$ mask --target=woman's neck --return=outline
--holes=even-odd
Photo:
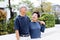
[[[37,20],[31,20],[31,22],[37,22]]]

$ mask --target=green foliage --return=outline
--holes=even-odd
[[[45,12],[51,12],[52,10],[51,11],[52,7],[50,2],[42,2],[41,5],[41,9]]]
[[[14,29],[14,19],[17,15],[17,13],[16,12],[12,12],[14,13],[14,17],[7,22],[7,30],[8,34],[14,33],[15,32]]]
[[[42,16],[38,19],[41,20],[45,21],[46,25],[46,28],[53,27],[55,26],[55,19],[54,15],[50,14],[42,14]]]
[[[60,20],[58,16],[58,12],[56,12],[54,13],[55,17],[55,24],[60,24]]]
[[[0,35],[11,34],[9,33],[14,33],[14,19],[10,19],[7,23],[5,22],[0,22]]]
[[[59,19],[55,19],[55,24],[60,24],[60,20]]]
[[[32,12],[28,11],[27,10],[27,15],[31,20],[32,14]]]
[[[9,25],[7,27],[7,31],[10,35],[10,33],[14,33],[14,19],[10,19],[9,21],[10,22],[6,24]]]
[[[0,2],[3,2],[5,0],[0,0]]]
[[[34,8],[33,3],[29,0],[22,0],[22,3],[21,1],[19,5],[21,4],[25,4],[28,8],[30,12],[31,11],[32,12]]]
[[[7,30],[6,32],[7,29],[6,24],[6,12],[5,11],[0,9],[0,35],[1,35],[7,34]]]
[[[16,17],[17,14],[14,12],[14,16],[13,18],[6,22],[6,13],[2,10],[0,10],[0,35],[11,34],[9,33],[14,33],[14,17]]]
[[[4,35],[8,33],[7,30],[6,23],[3,23],[3,25],[0,21],[0,35]]]

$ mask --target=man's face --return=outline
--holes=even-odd
[[[22,7],[20,10],[20,12],[25,14],[27,10],[25,7]]]

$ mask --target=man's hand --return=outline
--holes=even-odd
[[[15,31],[16,35],[16,40],[19,40],[19,31],[17,30]]]

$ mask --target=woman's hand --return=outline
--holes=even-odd
[[[44,21],[40,21],[41,24],[45,25],[45,22]]]

